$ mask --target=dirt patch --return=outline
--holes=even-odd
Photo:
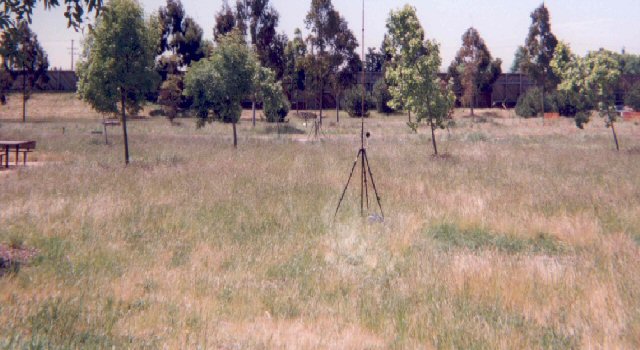
[[[12,272],[17,272],[20,268],[22,266],[26,265],[38,255],[38,250],[21,246],[19,248],[4,244],[0,244],[0,277]]]

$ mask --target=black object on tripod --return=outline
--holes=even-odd
[[[336,217],[355,171],[355,170],[359,160],[361,165],[360,188],[360,202],[361,216],[365,217],[365,202],[367,210],[369,209],[369,189],[368,182],[370,180],[377,203],[380,210],[381,217],[384,221],[384,215],[381,204],[381,199],[378,193],[370,166],[365,145],[364,119],[365,117],[365,95],[366,91],[365,78],[365,70],[363,66],[362,73],[362,85],[361,118],[361,146],[354,161],[348,180],[344,188],[334,215],[334,221]],[[362,23],[362,57],[364,57],[364,0],[363,0]],[[366,138],[370,137],[370,133],[366,132]]]

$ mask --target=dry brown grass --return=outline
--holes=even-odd
[[[160,118],[130,123],[132,166],[123,168],[119,129],[113,129],[113,145],[105,146],[101,135],[92,135],[99,117],[49,118],[46,123],[6,123],[4,109],[0,118],[0,138],[32,138],[39,141],[35,160],[53,160],[57,163],[5,172],[0,179],[0,244],[16,239],[38,250],[41,256],[18,272],[0,279],[0,346],[11,348],[31,344],[65,348],[329,348],[639,348],[640,344],[640,164],[637,153],[613,151],[610,133],[597,118],[582,132],[566,119],[545,127],[540,119],[525,120],[477,112],[486,119],[457,118],[455,128],[437,133],[441,147],[450,158],[432,159],[428,130],[413,135],[405,125],[406,116],[374,116],[366,122],[373,135],[369,145],[370,159],[387,218],[384,224],[368,225],[359,218],[356,189],[353,184],[335,224],[331,218],[358,146],[358,120],[343,118],[338,126],[331,112],[320,141],[300,143],[306,134],[277,134],[262,122],[254,130],[249,121],[239,124],[240,148],[231,148],[231,126],[215,123],[197,131],[193,120],[183,119],[177,127]],[[630,122],[617,125],[624,150],[640,147],[640,127]],[[300,119],[292,118],[289,126],[307,132]],[[58,95],[35,98],[50,101],[70,97]]]

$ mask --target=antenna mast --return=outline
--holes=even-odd
[[[362,0],[362,34],[361,38],[362,66],[361,78],[362,82],[362,90],[361,113],[361,148],[364,149],[364,121],[365,113],[364,109],[366,89],[366,84],[365,71],[366,67],[365,46],[365,40],[364,42],[365,34],[365,11],[364,6],[365,2]]]
[[[366,81],[366,69],[365,46],[364,40],[365,36],[365,12],[364,7],[366,1],[362,0],[362,40],[361,45],[362,59],[362,74],[361,78],[362,88],[361,113],[361,146],[354,162],[350,174],[339,201],[334,216],[334,221],[337,215],[357,165],[359,160],[361,162],[360,185],[360,208],[361,216],[365,217],[365,203],[367,212],[369,209],[369,192],[368,188],[370,181],[380,212],[380,216],[375,215],[368,217],[380,222],[384,222],[384,215],[381,204],[381,199],[378,194],[371,169],[369,163],[364,141],[365,137],[364,127],[365,109]],[[367,139],[370,135],[367,131],[366,135]]]

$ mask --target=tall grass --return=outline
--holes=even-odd
[[[112,145],[104,145],[102,135],[92,135],[98,120],[81,116],[68,120],[35,116],[48,122],[24,124],[0,120],[0,138],[34,138],[39,144],[33,158],[42,165],[0,172],[0,243],[17,240],[40,251],[39,256],[27,266],[0,279],[0,348],[446,348],[640,348],[640,164],[637,153],[612,151],[609,131],[596,122],[580,132],[567,120],[546,128],[541,121],[495,117],[492,113],[490,123],[459,119],[454,129],[437,134],[450,158],[432,159],[428,132],[410,133],[403,116],[374,116],[366,122],[373,136],[368,144],[370,161],[386,215],[385,224],[370,224],[359,218],[358,185],[352,185],[335,223],[331,218],[358,147],[358,120],[341,119],[340,125],[325,125],[325,136],[311,143],[299,132],[277,134],[277,130],[263,124],[240,123],[240,148],[233,150],[229,125],[216,124],[197,130],[192,119],[173,127],[162,118],[130,123],[132,166],[123,167],[119,130],[113,130]],[[621,122],[619,134],[625,148],[639,147],[640,126]],[[299,119],[292,117],[288,130],[308,130]]]

